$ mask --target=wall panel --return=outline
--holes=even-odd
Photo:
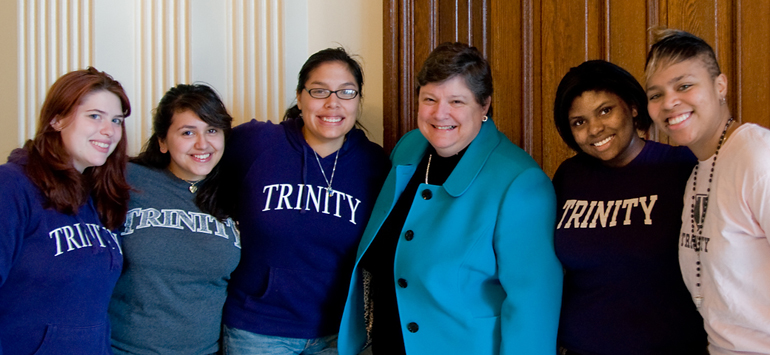
[[[417,127],[416,118],[416,106],[415,83],[416,75],[427,56],[438,44],[448,41],[459,41],[472,44],[485,52],[489,38],[488,32],[489,0],[384,0],[384,66],[385,74],[383,134],[385,149],[391,149],[403,134]]]
[[[69,71],[83,67],[92,61],[91,44],[92,40],[91,13],[88,0],[44,0],[26,1],[18,0],[18,40],[19,65],[18,84],[18,146],[22,145],[26,139],[31,138],[36,130],[37,116],[48,89],[59,76]]]
[[[573,154],[562,141],[553,125],[552,107],[556,89],[561,78],[570,68],[590,59],[605,59],[626,68],[644,85],[644,62],[652,39],[647,28],[658,25],[684,29],[702,37],[713,46],[729,83],[728,99],[735,117],[745,122],[756,122],[770,127],[770,116],[763,107],[770,97],[770,2],[739,0],[527,0],[518,1],[490,0],[481,4],[471,1],[429,1],[420,6],[393,7],[394,0],[385,0],[385,5],[395,12],[385,12],[386,24],[394,14],[404,19],[413,9],[420,20],[412,23],[405,31],[428,37],[394,37],[401,47],[416,46],[420,52],[388,52],[394,45],[385,44],[385,65],[387,71],[389,59],[400,63],[404,72],[411,72],[421,64],[427,51],[437,44],[432,38],[446,39],[450,32],[460,41],[484,44],[485,52],[492,66],[495,85],[493,100],[496,125],[515,143],[521,146],[535,158],[549,175],[553,174],[560,163]],[[406,96],[395,97],[386,80],[385,101],[394,105],[391,111],[403,116],[385,117],[385,126],[399,121],[398,131],[393,131],[385,141],[387,148],[391,148],[403,133],[414,127],[414,100]],[[483,13],[484,9],[490,13],[480,18],[489,22],[482,27],[488,40],[482,42],[474,35],[463,37],[467,29],[476,25],[471,19],[468,26],[461,20],[469,14]],[[649,138],[666,142],[668,138],[654,130],[647,133]],[[396,105],[410,108],[398,111]]]
[[[754,122],[770,128],[770,116],[767,112],[770,101],[770,20],[770,6],[763,5],[764,2],[748,1],[744,0],[738,14],[738,22],[736,47],[740,49],[735,59],[737,72],[727,79],[732,81],[731,90],[737,89],[734,94],[730,95],[730,106],[736,116],[745,122]]]
[[[494,121],[501,130],[508,133],[513,142],[521,146],[532,146],[532,135],[523,136],[526,127],[531,127],[533,122],[526,119],[534,116],[531,111],[525,110],[532,108],[534,79],[532,73],[532,63],[529,59],[534,48],[532,33],[524,31],[530,27],[522,24],[530,19],[528,15],[532,10],[532,0],[523,0],[520,7],[510,6],[500,6],[500,2],[492,2],[490,10],[490,21],[499,24],[490,28],[491,32],[489,60],[492,70],[494,90],[492,106]],[[507,70],[500,70],[503,66]]]
[[[91,65],[109,73],[122,83],[131,101],[133,113],[126,122],[130,154],[136,154],[151,133],[152,110],[165,92],[171,87],[180,83],[202,82],[211,85],[218,91],[237,124],[252,118],[279,120],[285,107],[284,48],[283,25],[286,14],[280,0],[231,0],[215,3],[198,0],[138,0],[130,2],[115,2],[107,0],[17,0],[19,28],[18,43],[18,94],[18,146],[34,135],[37,115],[50,85],[64,73]]]

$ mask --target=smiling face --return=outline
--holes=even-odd
[[[52,121],[51,126],[61,133],[62,140],[67,153],[71,156],[73,167],[81,173],[88,167],[101,166],[115,149],[122,136],[122,128],[124,117],[121,102],[118,96],[108,91],[101,90],[92,92],[84,96],[79,105],[74,109],[72,114],[65,118]]]
[[[468,146],[479,133],[483,118],[486,114],[490,103],[489,98],[483,106],[476,101],[474,95],[468,88],[463,77],[459,76],[454,76],[442,82],[436,83],[429,83],[420,87],[419,97],[418,126],[423,135],[442,157],[448,157],[456,154]]]
[[[670,136],[674,143],[687,146],[702,160],[712,155],[729,113],[720,107],[720,99],[727,94],[727,80],[723,73],[712,79],[707,68],[702,60],[696,57],[672,64],[664,63],[651,74],[647,83],[648,109],[652,119],[657,126]]]
[[[339,99],[336,94],[332,94],[326,99],[317,99],[310,96],[307,90],[302,89],[297,95],[297,104],[301,111],[304,124],[302,129],[305,140],[320,155],[325,156],[340,149],[347,133],[353,128],[357,116],[360,99],[360,95],[348,100]],[[344,89],[352,89],[360,91],[355,78],[345,63],[337,61],[322,63],[311,72],[307,81],[304,85],[305,89],[326,89],[334,91]]]
[[[637,115],[637,110],[629,107],[620,97],[613,93],[602,91],[586,91],[574,99],[568,113],[570,128],[575,141],[583,152],[602,161],[605,165],[618,167],[628,165],[641,151],[645,142],[637,135],[633,120]]]
[[[171,160],[168,168],[173,174],[181,179],[189,181],[196,181],[204,179],[212,170],[222,157],[225,142],[224,133],[221,129],[211,126],[199,118],[197,114],[189,110],[174,113],[171,125],[168,130],[165,140],[159,140],[161,152],[170,154]]]

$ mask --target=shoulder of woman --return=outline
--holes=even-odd
[[[577,155],[568,158],[561,162],[557,168],[553,179],[555,182],[558,178],[562,178],[566,174],[571,174],[578,173],[589,167],[593,165],[591,160],[586,159],[587,157],[583,154],[578,153]]]
[[[17,186],[17,183],[21,180],[27,180],[28,178],[24,172],[24,168],[20,165],[10,162],[0,165],[0,188],[9,188],[13,186]]]
[[[644,155],[645,162],[649,164],[662,163],[667,163],[682,164],[687,165],[690,169],[697,161],[697,159],[690,149],[685,146],[672,146],[664,143],[648,140],[645,144],[644,150],[640,154]]]
[[[230,136],[230,140],[237,139],[247,139],[251,140],[255,135],[269,134],[273,132],[284,131],[284,124],[275,124],[270,121],[258,121],[255,119],[252,120],[245,122],[234,127]]]
[[[392,152],[390,157],[393,164],[396,165],[412,162],[417,156],[422,157],[422,155],[428,147],[428,140],[420,133],[419,129],[415,129],[406,133],[397,143]]]
[[[739,172],[745,175],[750,175],[754,178],[766,177],[770,176],[770,159],[767,158],[768,151],[770,151],[770,130],[755,124],[743,124],[731,135],[723,149],[719,154],[717,165],[724,169]]]
[[[164,178],[166,173],[161,169],[156,168],[135,163],[129,163],[126,172],[126,179],[130,186],[134,188],[139,187],[144,187],[151,184],[155,185],[159,184],[159,180]]]
[[[739,147],[761,152],[764,154],[770,146],[770,130],[754,123],[744,123],[734,131],[730,137]]]
[[[42,202],[42,192],[32,182],[27,176],[24,170],[23,166],[13,163],[0,164],[0,202],[0,214],[10,216],[10,211],[14,210],[18,207],[25,204],[29,204],[38,199]]]
[[[357,150],[361,150],[376,159],[380,159],[383,157],[388,160],[386,152],[385,151],[382,146],[372,141],[366,136],[365,132],[357,128],[353,128],[349,134],[348,139],[351,144],[348,149]]]
[[[504,137],[500,142],[500,143],[492,153],[492,154],[500,157],[503,159],[503,163],[496,166],[496,168],[520,172],[529,168],[535,168],[540,169],[540,167],[534,159],[524,150],[513,143],[501,133],[500,134]]]
[[[232,164],[233,161],[242,162],[246,160],[251,161],[258,152],[262,150],[261,147],[273,147],[278,140],[286,140],[286,129],[283,124],[275,124],[271,122],[265,122],[252,120],[234,127],[226,142],[226,146],[222,160],[225,165]]]

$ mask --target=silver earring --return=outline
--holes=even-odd
[[[723,105],[727,104],[726,103],[726,97],[722,97],[720,100],[720,104]]]
[[[488,120],[488,116],[486,115],[484,115],[482,119],[482,122],[486,122]]]

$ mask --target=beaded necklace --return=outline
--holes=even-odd
[[[727,122],[720,137],[712,163],[710,173],[706,195],[706,198],[702,200],[703,206],[702,211],[699,218],[701,225],[705,225],[705,219],[713,176],[716,163],[721,146],[723,145],[726,134],[730,125],[734,121],[731,116]],[[697,289],[693,298],[697,308],[701,306],[703,299],[701,291],[701,261],[700,257],[703,228],[698,228],[698,238],[695,238],[696,244],[694,249],[696,253],[696,274],[697,280],[696,285]],[[695,207],[697,191],[697,177],[699,164],[695,166],[693,174],[693,194],[691,204],[691,235],[695,236],[696,227],[695,212]]]

